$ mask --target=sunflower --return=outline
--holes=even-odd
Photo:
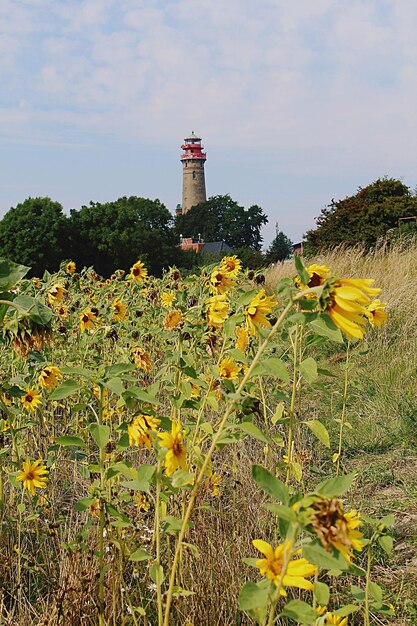
[[[266,296],[264,288],[262,288],[256,296],[251,301],[248,306],[244,311],[244,314],[246,318],[246,323],[249,331],[252,335],[256,335],[256,329],[262,326],[270,327],[271,325],[265,314],[269,314],[277,303],[273,296]]]
[[[294,281],[297,286],[304,289],[316,287],[324,284],[326,279],[330,273],[330,267],[323,265],[313,264],[305,268],[310,278],[306,286],[301,285],[300,277],[296,277]]]
[[[220,328],[224,323],[228,316],[229,312],[230,303],[225,294],[220,295],[216,295],[209,298],[207,304],[208,304],[207,313],[208,321],[211,326]]]
[[[137,261],[131,268],[130,272],[129,277],[136,282],[140,282],[144,280],[147,276],[148,272],[144,265],[141,261]]]
[[[125,318],[127,310],[127,305],[122,302],[119,298],[116,298],[113,302],[111,307],[113,312],[112,315],[114,320],[118,321],[122,321]]]
[[[249,345],[250,341],[250,337],[248,331],[245,326],[236,326],[235,333],[237,338],[236,343],[236,348],[242,352],[245,353]]]
[[[326,626],[347,626],[348,624],[348,617],[343,618],[331,613],[326,613],[325,618],[325,622]]]
[[[221,493],[221,486],[222,478],[218,473],[214,472],[212,472],[208,478],[207,480],[207,484],[209,487],[211,491],[211,495],[214,497],[219,497]]]
[[[56,309],[56,313],[64,320],[67,320],[69,317],[68,309],[65,305],[61,305],[60,307]]]
[[[165,330],[173,331],[179,328],[184,322],[184,317],[181,311],[177,310],[172,310],[167,313],[164,319],[163,324]]]
[[[278,545],[275,549],[269,544],[262,540],[253,540],[252,542],[255,548],[265,555],[266,558],[257,560],[256,564],[260,571],[261,575],[274,582],[277,587],[281,579],[284,561],[288,561],[292,550],[292,543],[289,541]],[[303,558],[297,558],[288,562],[285,574],[282,579],[282,586],[279,593],[284,596],[286,595],[285,586],[297,587],[301,589],[314,590],[314,584],[306,578],[316,575],[317,568],[313,565]],[[297,550],[295,554],[300,553]]]
[[[136,508],[140,511],[144,511],[145,513],[149,510],[150,506],[150,504],[148,500],[145,495],[141,493],[137,493],[136,495],[135,493],[135,504]]]
[[[164,463],[166,475],[170,476],[179,468],[185,470],[187,469],[186,458],[186,447],[183,443],[185,436],[185,430],[182,429],[181,421],[172,421],[171,432],[159,433],[158,437],[160,440],[160,447],[168,449],[165,455]]]
[[[338,499],[334,498],[330,499],[322,498],[316,501],[311,507],[311,523],[314,530],[326,550],[330,551],[332,546],[342,553],[348,563],[353,559],[353,550],[362,551],[364,544],[363,539],[363,534],[356,529],[361,525],[360,515],[355,510],[345,514],[343,503]]]
[[[144,370],[146,372],[150,371],[152,367],[152,363],[150,354],[143,348],[139,346],[134,346],[131,351],[132,358],[137,368]]]
[[[41,279],[37,277],[33,277],[31,280],[33,285],[37,288],[40,288],[41,284]]]
[[[100,500],[96,497],[90,504],[88,508],[88,512],[91,516],[95,518],[99,518],[100,516],[101,507]]]
[[[76,265],[74,261],[69,261],[66,265],[65,270],[67,274],[71,275],[74,273],[76,269]]]
[[[373,328],[377,327],[381,327],[387,320],[388,316],[385,310],[386,306],[386,303],[381,303],[379,299],[376,299],[371,302],[367,308],[366,313],[368,319],[370,323]]]
[[[45,465],[41,465],[41,460],[38,460],[33,463],[28,459],[23,463],[21,472],[15,479],[23,482],[23,487],[27,489],[33,497],[35,494],[35,489],[37,488],[41,489],[45,488],[48,479],[46,475],[48,472]]]
[[[56,388],[60,383],[63,377],[63,375],[60,369],[52,365],[48,365],[43,368],[40,373],[38,381],[40,386],[49,390]]]
[[[221,377],[230,380],[237,379],[240,372],[241,368],[231,357],[225,357],[220,364],[219,368]]]
[[[81,333],[87,330],[94,330],[95,326],[99,320],[96,314],[90,309],[86,309],[79,315]]]
[[[145,447],[150,450],[154,440],[154,436],[150,431],[155,431],[160,423],[160,420],[154,417],[140,414],[134,418],[132,422],[128,427],[129,445],[135,445],[139,447]]]
[[[161,297],[161,302],[163,307],[168,309],[171,308],[175,299],[175,294],[171,291],[172,292],[167,292],[162,294]]]
[[[55,284],[49,291],[47,295],[48,301],[50,305],[60,304],[64,298],[67,292],[65,288],[60,284]]]
[[[31,412],[34,411],[42,404],[41,395],[36,389],[32,388],[28,388],[25,393],[20,399],[25,409]]]
[[[237,284],[231,280],[231,275],[226,270],[221,267],[215,267],[211,273],[210,282],[210,288],[212,292],[217,295],[223,294],[229,289],[233,288]]]
[[[328,311],[327,312],[336,326],[350,339],[362,339],[365,335],[368,316],[367,306],[371,305],[371,300],[370,296],[376,296],[381,290],[370,286],[375,282],[371,279],[330,279],[328,282],[328,288],[324,290],[321,298],[322,310]]]
[[[220,265],[220,269],[228,274],[232,278],[236,277],[239,273],[241,269],[242,264],[241,260],[235,256],[227,256],[222,258]]]

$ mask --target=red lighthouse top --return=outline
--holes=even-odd
[[[184,139],[184,143],[181,147],[183,151],[180,157],[180,161],[189,160],[195,160],[206,161],[206,153],[202,151],[203,147],[201,144],[201,139],[192,131],[191,135],[190,135]]]

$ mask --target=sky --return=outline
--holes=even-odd
[[[202,137],[207,154],[206,183],[208,195],[229,194],[243,206],[260,205],[270,220],[263,233],[265,247],[274,239],[277,224],[295,243],[313,226],[322,208],[385,175],[401,179],[414,190],[417,183],[417,37],[417,1],[409,0],[0,0],[0,216],[27,197],[48,196],[62,204],[65,210],[133,195],[159,199],[173,212],[181,200],[182,168],[179,158],[181,142],[193,130]]]

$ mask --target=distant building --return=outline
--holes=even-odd
[[[202,241],[201,237],[195,238],[186,238],[181,236],[181,240],[180,245],[181,249],[186,250],[193,250],[197,253],[203,252],[210,255],[216,255],[223,252],[228,253],[232,251],[232,248],[226,243],[222,241],[210,242],[206,242]]]
[[[301,242],[293,244],[293,254],[296,255],[302,256],[303,254],[303,242]]]
[[[176,214],[179,215],[187,213],[193,206],[206,201],[206,193],[204,164],[206,160],[206,154],[203,150],[200,138],[192,131],[191,135],[184,139],[184,143],[181,147],[183,151],[180,157],[183,167],[182,205],[177,207]]]

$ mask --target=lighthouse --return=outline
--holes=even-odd
[[[206,192],[205,181],[204,164],[206,160],[206,154],[201,143],[201,139],[193,131],[190,135],[184,139],[184,143],[181,147],[183,152],[180,157],[183,167],[182,201],[181,212],[183,214],[187,213],[193,206],[206,201]]]

